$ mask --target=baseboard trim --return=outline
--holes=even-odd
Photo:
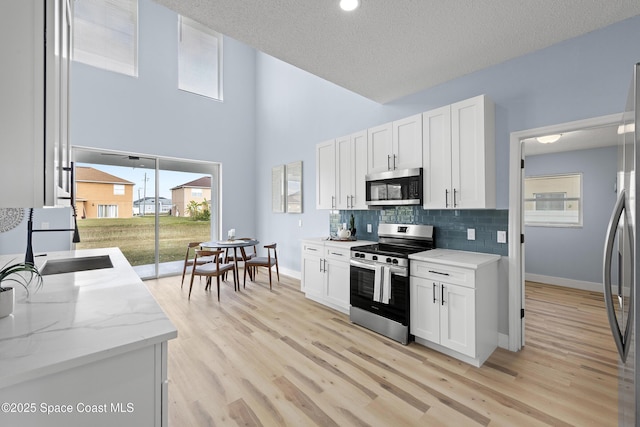
[[[280,271],[283,275],[300,280],[301,280],[301,272],[285,268],[280,267]]]
[[[547,284],[595,292],[603,293],[603,286],[601,283],[580,281],[576,280],[558,277],[548,276],[530,273],[525,273],[525,280],[530,281]]]

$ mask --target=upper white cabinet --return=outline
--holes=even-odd
[[[419,114],[368,129],[368,173],[382,172],[390,170],[422,167],[422,115]]]
[[[361,131],[348,136],[336,139],[336,204],[337,209],[367,209],[366,203],[365,184],[365,177],[367,173],[367,131]]]
[[[336,156],[335,141],[333,140],[321,143],[316,146],[316,209],[335,209],[336,203],[335,191],[336,187]]]
[[[3,3],[3,12],[0,16],[0,36],[5,42],[0,47],[0,54],[3,58],[2,77],[0,84],[0,139],[3,149],[3,155],[0,164],[0,180],[5,183],[0,201],[0,207],[31,207],[52,206],[59,203],[59,197],[67,196],[71,185],[67,168],[69,159],[68,126],[69,67],[70,56],[72,12],[70,0],[22,0]],[[69,204],[67,199],[60,204]]]
[[[422,119],[423,128],[424,202],[424,209],[458,209],[495,208],[496,191],[495,186],[495,106],[488,97],[482,95],[424,113]]]
[[[316,146],[316,209],[366,209],[365,178],[367,171],[367,131],[362,131],[333,140],[321,143]]]

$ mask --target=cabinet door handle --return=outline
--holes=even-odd
[[[307,249],[306,247],[306,250],[311,251],[317,252],[317,249],[316,248],[312,248],[308,247]]]
[[[391,170],[390,163],[390,157],[392,156],[388,155],[388,160],[387,167],[388,165],[388,170]]]
[[[435,281],[432,285],[433,302],[434,303],[436,303],[436,285]]]
[[[324,260],[320,259],[319,262],[319,272],[323,272],[322,265],[322,261]]]
[[[331,199],[332,200],[331,204],[331,208],[334,209],[335,209],[335,196],[332,196]]]
[[[448,203],[448,193],[449,195],[448,189],[445,189],[445,208],[448,208],[449,204]]]
[[[457,207],[457,202],[456,197],[457,191],[454,187],[453,196],[453,206],[456,207]]]
[[[338,256],[344,256],[344,254],[340,253],[333,252],[329,252],[333,255]]]
[[[397,157],[394,153],[393,158],[393,170],[395,170],[397,166],[396,165],[396,157]]]
[[[444,295],[444,285],[441,285],[441,304],[443,307],[445,302]]]
[[[451,274],[447,273],[444,273],[432,270],[429,270],[429,273],[439,274],[440,275],[448,276]]]
[[[352,196],[354,195],[350,196],[351,200],[351,207],[353,210],[354,206],[354,196]]]

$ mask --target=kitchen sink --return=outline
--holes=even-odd
[[[113,268],[113,265],[109,256],[110,255],[101,255],[99,256],[93,256],[73,258],[57,259],[47,260],[44,265],[40,270],[41,275],[49,275],[85,271],[109,268]]]

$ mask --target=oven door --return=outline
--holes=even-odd
[[[376,275],[376,264],[370,263],[365,261],[350,259],[350,304],[355,307],[371,312],[398,322],[404,325],[408,325],[409,303],[409,282],[408,267],[384,266],[390,269],[390,288],[388,304],[375,300],[374,294]],[[380,276],[377,279],[382,280]]]

